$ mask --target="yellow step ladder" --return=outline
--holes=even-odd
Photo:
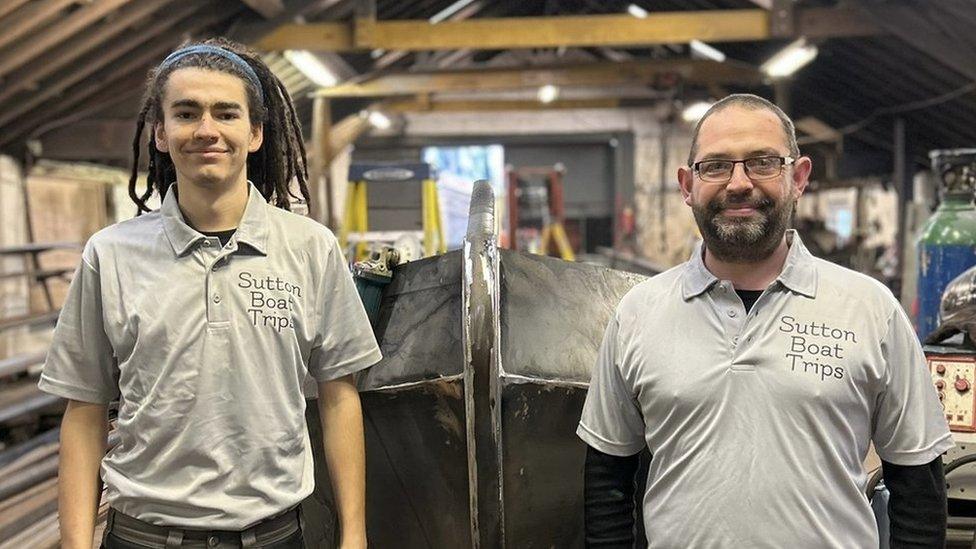
[[[340,231],[340,243],[343,249],[347,249],[350,233],[356,233],[360,236],[355,246],[354,261],[360,261],[368,258],[368,246],[366,235],[369,229],[368,214],[367,183],[372,182],[390,183],[394,182],[407,184],[420,182],[421,204],[421,222],[423,230],[423,248],[425,257],[446,252],[446,244],[434,171],[431,165],[424,163],[414,164],[352,164],[349,173],[349,187],[346,194],[344,221]]]

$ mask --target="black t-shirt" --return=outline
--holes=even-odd
[[[752,307],[764,291],[760,290],[736,290],[736,291],[743,303],[747,314],[749,313]]]
[[[211,232],[205,231],[200,231],[200,233],[206,236],[211,237],[217,236],[219,240],[222,247],[226,245],[237,229],[232,229],[224,231],[215,231]]]

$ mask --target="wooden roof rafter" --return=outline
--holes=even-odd
[[[280,15],[286,10],[282,0],[241,0],[241,2],[254,11],[258,13],[265,19],[272,19]]]
[[[141,0],[131,3],[120,9],[108,20],[75,36],[60,44],[41,53],[28,64],[6,76],[7,85],[0,90],[0,105],[21,91],[37,87],[41,80],[54,74],[88,53],[129,29],[134,25],[169,5],[174,0]]]
[[[16,41],[27,36],[37,28],[51,21],[66,8],[81,0],[38,0],[13,11],[7,16],[0,20],[0,28],[4,28],[4,32],[0,33],[0,48],[3,48]]]
[[[6,144],[23,137],[50,120],[71,114],[66,112],[104,89],[120,96],[120,88],[113,88],[109,84],[136,73],[140,82],[144,81],[148,68],[184,39],[184,33],[193,35],[220,22],[234,17],[243,8],[235,3],[236,7],[232,11],[216,10],[205,4],[198,5],[192,12],[174,12],[161,19],[155,21],[151,30],[122,40],[122,44],[110,49],[105,54],[73,71],[68,77],[61,78],[43,93],[34,96],[26,102],[18,104],[14,109],[0,111],[0,125],[5,129],[0,136],[0,145]],[[37,108],[59,96],[64,97],[49,107]],[[181,29],[181,33],[172,33],[173,28]],[[118,60],[122,60],[119,64],[109,65]],[[138,54],[128,55],[138,49]],[[35,116],[23,116],[35,112]]]
[[[0,77],[7,75],[13,70],[26,64],[51,47],[70,38],[112,12],[133,0],[99,0],[101,1],[89,4],[75,11],[59,22],[32,36],[30,40],[10,50],[0,53]]]
[[[4,17],[13,12],[31,0],[7,0],[0,4],[0,21]]]

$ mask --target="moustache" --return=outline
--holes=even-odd
[[[767,197],[755,198],[746,197],[738,198],[730,198],[726,197],[725,199],[715,200],[710,203],[709,208],[713,213],[717,213],[723,210],[733,208],[743,208],[745,207],[752,208],[758,211],[766,211],[772,209],[775,205],[773,201]]]

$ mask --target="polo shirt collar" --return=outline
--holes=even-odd
[[[811,298],[816,297],[818,275],[814,265],[813,256],[803,244],[797,232],[791,229],[786,233],[789,250],[783,269],[777,279],[783,286],[795,292]],[[682,281],[682,293],[683,299],[688,300],[709,290],[719,280],[706,267],[704,263],[704,244],[701,240],[696,246],[691,257],[687,263]]]
[[[692,254],[686,266],[682,284],[682,294],[684,300],[688,300],[701,294],[710,289],[719,280],[705,267],[704,260],[704,242],[700,240],[696,245]]]
[[[814,264],[814,257],[804,245],[796,230],[787,230],[787,240],[790,245],[789,252],[784,267],[777,280],[785,287],[795,292],[811,298],[816,298],[818,282],[818,273]]]
[[[268,205],[258,189],[249,181],[249,194],[245,210],[234,236],[236,242],[246,244],[265,256],[268,236]],[[186,223],[178,204],[176,183],[170,187],[163,201],[160,209],[164,232],[177,256],[184,255],[205,237]]]

